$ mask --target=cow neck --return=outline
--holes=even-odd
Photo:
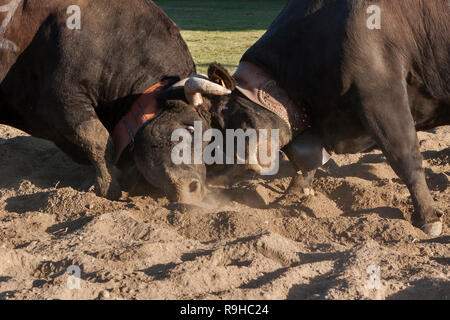
[[[246,97],[253,102],[277,115],[287,124],[291,131],[293,137],[310,127],[309,121],[306,109],[294,103],[288,96],[284,89],[282,89],[272,77],[261,68],[249,62],[243,61],[239,65],[237,70],[233,76],[236,82],[236,88]]]
[[[171,79],[165,80],[158,83],[145,90],[139,98],[133,102],[128,112],[116,125],[113,131],[112,136],[115,148],[115,155],[114,157],[115,163],[119,160],[122,153],[130,144],[134,143],[135,136],[143,126],[154,119],[158,115],[161,110],[161,108],[157,100],[157,94],[167,87],[170,83]]]

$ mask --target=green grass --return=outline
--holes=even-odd
[[[187,43],[196,63],[198,72],[205,73],[210,62],[216,61],[227,67],[230,72],[234,72],[242,55],[265,31],[281,10],[285,4],[286,0],[265,0],[261,1],[251,0],[197,0],[193,1],[169,0],[158,0],[154,2],[161,7],[179,26],[183,37]]]

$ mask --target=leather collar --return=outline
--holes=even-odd
[[[115,154],[114,159],[116,163],[127,146],[134,142],[135,137],[140,128],[155,118],[161,110],[161,108],[156,98],[158,93],[165,89],[165,88],[174,81],[170,79],[159,82],[146,90],[144,92],[132,105],[127,114],[118,122],[113,131],[112,137],[115,147]]]
[[[249,62],[241,62],[236,72],[233,76],[236,81],[236,88],[249,99],[255,103],[272,112],[279,116],[290,128],[293,136],[295,136],[306,129],[310,127],[308,116],[305,109],[295,104],[288,96],[284,89],[278,86],[277,82],[261,68]]]

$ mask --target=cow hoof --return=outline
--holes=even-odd
[[[114,180],[109,183],[110,184],[103,183],[103,181],[102,180],[98,180],[95,187],[95,191],[98,196],[106,198],[113,201],[118,200],[121,198],[122,194],[120,186],[118,182]]]
[[[295,177],[287,189],[286,193],[290,195],[295,195],[300,197],[304,197],[315,196],[315,191],[310,187],[304,187],[304,183],[298,183],[296,178]]]
[[[110,188],[106,196],[107,199],[112,201],[116,201],[120,199],[122,195],[120,188]]]
[[[286,193],[289,195],[294,195],[300,197],[306,197],[315,196],[315,191],[311,188],[303,188],[297,187],[295,188],[289,188]]]
[[[117,180],[113,180],[110,184],[106,195],[106,198],[109,200],[115,201],[120,199],[122,195],[122,193],[120,185]]]
[[[443,226],[442,223],[443,222],[434,222],[432,223],[428,223],[424,225],[421,229],[423,232],[430,236],[432,236],[436,237],[440,235],[441,235]]]

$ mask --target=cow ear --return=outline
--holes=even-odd
[[[228,71],[218,63],[213,63],[209,66],[208,71],[208,78],[213,82],[223,86],[232,91],[235,89],[236,85],[234,78],[230,75]]]

